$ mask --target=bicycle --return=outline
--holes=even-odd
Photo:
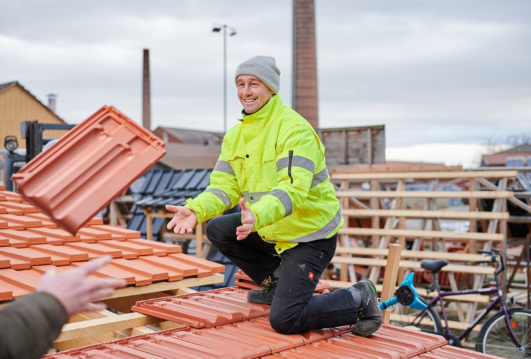
[[[446,292],[441,292],[437,276],[439,271],[449,263],[446,259],[438,260],[421,260],[421,267],[432,272],[437,295],[430,301],[420,298],[427,306],[427,309],[419,310],[397,305],[391,317],[392,324],[403,326],[417,326],[423,331],[445,336],[450,345],[461,346],[461,342],[476,326],[486,316],[500,303],[501,309],[489,318],[482,327],[476,340],[476,350],[483,353],[500,356],[506,358],[531,358],[531,311],[520,307],[508,308],[508,303],[515,302],[511,300],[503,301],[503,293],[498,278],[499,273],[505,273],[505,266],[500,252],[495,250],[485,251],[479,250],[478,252],[490,257],[489,260],[479,261],[475,263],[497,263],[497,269],[494,276],[496,284],[496,288],[487,288]],[[443,301],[443,297],[481,293],[497,293],[497,298],[458,336],[452,334],[449,328],[447,316]],[[443,330],[440,317],[434,307],[440,300],[441,310],[445,323],[445,330]]]

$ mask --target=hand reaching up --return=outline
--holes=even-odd
[[[173,229],[174,233],[183,235],[187,232],[192,235],[193,229],[197,223],[197,218],[195,213],[190,209],[186,207],[182,206],[178,206],[166,205],[166,208],[168,211],[175,212],[174,218],[168,223],[167,228],[169,230]]]
[[[243,240],[251,233],[256,221],[254,214],[245,203],[244,199],[241,197],[240,201],[242,220],[242,226],[238,227],[236,231],[237,236],[237,240]]]

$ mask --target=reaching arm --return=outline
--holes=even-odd
[[[40,280],[36,293],[26,295],[0,311],[0,359],[37,359],[44,355],[58,336],[70,316],[82,312],[103,310],[107,307],[103,304],[91,304],[92,301],[111,296],[115,288],[125,286],[125,281],[121,279],[89,279],[88,276],[112,260],[111,256],[105,256],[89,262],[74,269],[57,274],[54,269],[50,269]]]

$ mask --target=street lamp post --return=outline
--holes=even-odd
[[[226,71],[227,73],[226,64],[226,39],[227,27],[231,31],[230,36],[236,35],[236,29],[229,27],[225,24],[222,25],[214,25],[212,32],[220,32],[223,28],[223,38],[224,50],[223,55],[224,77],[223,85],[224,107],[224,133],[228,132],[227,131],[227,101],[226,86],[227,80]]]

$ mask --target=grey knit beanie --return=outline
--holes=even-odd
[[[281,72],[277,66],[274,58],[269,56],[256,56],[240,64],[236,71],[235,80],[237,79],[239,75],[251,75],[256,77],[266,84],[275,94],[278,93],[280,84],[280,76]]]

